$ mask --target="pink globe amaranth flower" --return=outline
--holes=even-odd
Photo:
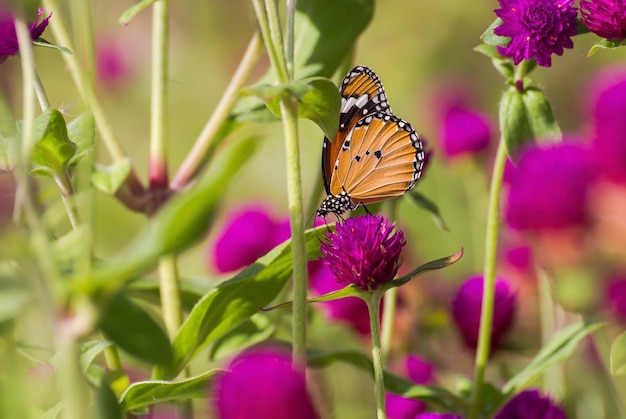
[[[608,310],[614,317],[618,321],[626,324],[626,277],[616,277],[608,280],[605,287],[605,296],[606,306]]]
[[[597,169],[594,154],[590,148],[579,142],[564,142],[545,146],[533,145],[520,154],[517,169],[510,175],[508,197],[505,203],[505,218],[509,226],[515,230],[542,232],[586,225],[588,221],[587,200],[590,188],[597,176]]]
[[[419,414],[413,419],[463,419],[461,415],[449,413],[421,413],[423,414]]]
[[[521,391],[515,396],[495,415],[494,419],[568,419],[563,409],[552,401],[550,397],[542,395],[538,390],[532,389]]]
[[[479,334],[482,305],[484,280],[482,274],[465,280],[458,290],[452,302],[451,308],[453,319],[462,337],[464,343],[469,349],[476,350]],[[495,286],[494,310],[491,339],[490,352],[495,351],[499,346],[505,334],[512,325],[516,309],[517,293],[507,281],[497,278]]]
[[[0,63],[4,62],[9,56],[16,55],[19,51],[19,47],[15,27],[14,16],[10,13],[1,11],[0,14]],[[44,12],[41,8],[38,11],[37,17],[30,27],[30,36],[32,40],[38,39],[43,33],[47,26],[52,13],[50,14],[40,22],[40,19]]]
[[[387,417],[390,419],[413,419],[418,414],[424,411],[426,404],[421,401],[407,398],[391,393],[386,393],[386,405]],[[413,355],[409,355],[403,359],[401,363],[400,374],[407,377],[417,384],[429,384],[434,379],[434,368],[429,363],[417,356]]]
[[[580,0],[581,21],[590,31],[603,38],[611,40],[621,40],[626,39],[626,3],[622,0]]]
[[[216,381],[214,397],[215,410],[221,419],[291,419],[295,417],[305,419],[315,419],[319,417],[307,391],[304,375],[292,366],[290,355],[281,348],[271,347],[257,347],[248,349],[233,359],[227,367],[227,371],[220,375]]]
[[[237,211],[226,221],[225,226],[219,233],[211,249],[212,264],[218,272],[223,273],[230,272],[248,266],[273,248],[288,238],[289,233],[284,224],[274,221],[266,211],[260,207],[250,206]]]
[[[364,291],[372,291],[386,284],[394,278],[398,270],[401,251],[406,242],[402,231],[393,232],[396,223],[390,223],[385,217],[370,214],[347,219],[343,222],[336,225],[336,233],[329,230],[325,233],[326,242],[322,242],[320,249],[325,256],[323,260],[328,266],[338,282],[344,285],[354,284]]]
[[[572,36],[576,35],[577,21],[576,23],[577,10],[573,5],[575,0],[499,0],[501,8],[494,11],[497,16],[503,20],[503,24],[495,28],[494,33],[499,36],[512,38],[507,47],[499,46],[498,50],[501,55],[512,58],[515,64],[519,64],[523,60],[535,59],[538,65],[546,67],[551,66],[551,54],[562,55],[565,48],[573,48]]]
[[[443,118],[443,123],[441,136],[443,148],[446,155],[450,157],[465,154],[473,154],[481,152],[488,148],[492,139],[492,133],[491,122],[488,116],[479,112],[463,107],[451,107],[445,111]]]
[[[594,150],[597,156],[599,167],[603,176],[611,180],[626,184],[626,143],[626,119],[623,112],[626,107],[626,68],[620,68],[610,68],[596,74],[589,85],[590,110],[593,127],[593,142]]]
[[[108,88],[114,88],[121,85],[128,80],[131,73],[131,65],[121,46],[117,42],[112,40],[108,37],[104,37],[96,42],[96,74],[98,82]]]
[[[370,322],[369,315],[366,303],[361,299],[357,297],[348,297],[340,299],[324,302],[317,304],[322,306],[325,316],[332,320],[338,321],[347,324],[362,336],[366,336],[370,334]],[[342,285],[338,283],[327,265],[319,261],[309,261],[309,283],[316,295],[322,295],[342,288]]]

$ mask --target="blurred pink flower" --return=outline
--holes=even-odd
[[[285,227],[285,223],[274,220],[266,210],[259,206],[250,205],[235,212],[226,220],[209,250],[209,256],[212,266],[220,273],[230,272],[248,266],[276,246],[289,238],[289,230]]]
[[[115,88],[122,85],[129,80],[132,73],[132,65],[123,46],[117,41],[108,37],[103,37],[97,40],[95,49],[96,55],[96,78],[98,83],[107,88]]]
[[[563,409],[554,402],[550,397],[543,395],[537,389],[529,389],[521,392],[516,395],[495,415],[494,419],[568,419]]]
[[[473,154],[487,150],[492,140],[492,123],[490,119],[487,115],[467,107],[459,106],[452,106],[444,111],[442,128],[440,136],[444,152],[448,157],[452,157],[465,154]]]
[[[433,366],[421,358],[415,355],[409,355],[404,358],[398,363],[391,368],[402,375],[407,377],[415,383],[425,385],[431,383],[434,377],[434,370]],[[386,405],[387,415],[389,419],[413,419],[418,414],[424,411],[426,404],[421,401],[407,398],[391,393],[386,393]]]
[[[466,347],[473,350],[477,348],[479,334],[482,305],[484,280],[482,274],[468,278],[461,284],[452,302],[451,310],[454,321]],[[504,336],[511,326],[515,315],[517,299],[517,293],[508,282],[503,279],[497,278],[495,286],[495,297],[491,341],[491,352],[495,351],[499,346]]]
[[[614,317],[618,321],[626,324],[626,277],[621,276],[611,278],[606,282],[605,289],[605,298],[607,309]]]
[[[254,347],[243,352],[233,359],[216,381],[214,405],[220,418],[225,419],[290,419],[294,418],[307,419],[315,419],[319,417],[308,394],[304,376],[292,366],[290,354],[281,348],[275,347]]]

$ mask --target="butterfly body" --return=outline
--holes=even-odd
[[[316,214],[322,217],[331,212],[340,215],[347,211],[351,211],[362,205],[400,196],[414,186],[421,174],[424,161],[424,153],[422,141],[409,123],[393,115],[381,82],[373,71],[363,66],[357,66],[351,70],[341,83],[340,90],[342,100],[339,129],[333,142],[324,137],[322,160],[323,179],[327,195]]]

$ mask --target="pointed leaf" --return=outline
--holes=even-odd
[[[613,49],[625,45],[625,41],[619,40],[614,40],[602,39],[591,47],[587,54],[587,58],[593,55],[601,49]]]
[[[92,184],[101,191],[113,196],[124,182],[131,170],[131,164],[129,158],[125,158],[115,162],[108,166],[96,164],[94,166],[94,170],[92,176]]]
[[[81,368],[84,373],[87,369],[93,362],[98,355],[108,347],[113,345],[113,341],[104,340],[94,341],[86,342],[80,346],[80,362]]]
[[[79,164],[84,157],[93,147],[95,139],[95,120],[91,112],[84,112],[68,124],[67,129],[70,140],[77,145],[76,153],[72,158],[70,162],[71,167]]]
[[[511,60],[500,55],[495,45],[489,45],[484,43],[474,47],[474,51],[484,54],[492,59],[492,63],[497,70],[508,80],[514,79],[515,68]]]
[[[611,346],[610,357],[610,366],[611,374],[621,376],[626,375],[626,332],[623,332],[614,340]]]
[[[58,179],[64,178],[71,158],[73,157],[76,151],[76,145],[70,141],[63,116],[57,109],[50,109],[36,119],[36,132],[44,128],[43,133],[33,148],[31,159],[31,173],[35,175],[48,176]]]
[[[490,25],[481,36],[480,38],[485,44],[493,46],[508,46],[511,39],[508,37],[504,37],[494,34],[495,27],[496,28],[504,23],[502,19],[498,17]]]
[[[522,97],[531,130],[534,138],[544,140],[560,140],[562,136],[560,128],[553,114],[551,106],[542,90],[534,87],[526,89]]]
[[[500,130],[508,152],[508,156],[515,162],[515,157],[524,146],[533,140],[533,135],[526,110],[521,93],[514,87],[510,87],[503,95],[500,102],[499,112]]]
[[[400,286],[406,283],[413,278],[424,273],[429,271],[443,268],[451,265],[455,263],[462,258],[465,249],[461,248],[461,250],[455,254],[450,256],[435,260],[422,265],[417,268],[408,274],[400,278],[397,278],[385,285],[386,289]]]
[[[144,408],[153,405],[161,403],[206,397],[212,381],[223,370],[216,369],[210,370],[203,374],[177,381],[166,381],[154,380],[138,382],[131,385],[121,396],[119,401],[122,407],[126,411],[132,411]]]
[[[168,364],[172,358],[172,348],[168,337],[163,329],[144,309],[127,298],[120,293],[110,299],[104,308],[100,322],[100,328],[106,336],[124,351],[143,361],[153,364]]]
[[[31,43],[34,45],[47,48],[55,49],[67,54],[72,55],[73,55],[73,53],[69,48],[62,46],[54,44],[42,38],[39,38]]]
[[[140,0],[133,5],[124,12],[120,17],[118,21],[120,24],[124,25],[128,24],[133,17],[141,11],[149,6],[157,0]]]
[[[446,224],[444,220],[436,203],[429,198],[414,189],[413,189],[407,194],[404,195],[408,197],[410,202],[423,209],[427,211],[431,216],[435,222],[437,226],[446,231],[450,231]]]
[[[556,333],[553,337],[540,351],[527,366],[508,381],[501,390],[508,398],[517,393],[527,385],[542,374],[546,370],[553,365],[566,359],[575,349],[580,341],[589,334],[603,327],[606,324],[599,322],[582,322],[568,326]]]
[[[199,301],[181,327],[173,342],[174,360],[170,365],[164,364],[157,367],[154,373],[154,378],[165,379],[175,377],[195,355],[200,349],[224,335],[242,322],[261,310],[259,308],[266,306],[277,297],[292,274],[291,240],[287,240],[231,279],[220,284]],[[320,230],[327,227],[322,226],[315,230],[309,230],[306,234],[308,259],[320,256],[318,235]]]
[[[449,411],[460,411],[464,405],[464,401],[457,396],[445,389],[433,386],[424,386],[415,384],[409,380],[388,371],[384,371],[384,380],[385,390],[409,398],[425,401],[429,403],[435,404]],[[364,371],[373,376],[373,368],[371,359],[366,355],[356,351],[344,351],[332,352],[310,351],[308,357],[308,362],[310,366],[318,368],[325,367],[337,362],[343,362],[354,366]]]

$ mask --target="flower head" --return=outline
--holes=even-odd
[[[321,244],[321,252],[326,256],[323,260],[328,266],[338,282],[345,285],[354,284],[364,291],[371,291],[393,280],[398,270],[401,251],[406,242],[402,231],[393,231],[395,223],[389,224],[388,220],[381,216],[365,215],[347,219],[342,223],[336,225],[336,233],[329,230],[325,233],[326,241]]]
[[[0,63],[4,62],[9,56],[16,55],[19,51],[19,47],[16,34],[14,17],[12,14],[4,12],[0,12]],[[30,27],[30,36],[32,40],[36,40],[42,35],[48,24],[48,22],[52,14],[40,21],[40,19],[44,11],[40,8],[38,11],[37,17]]]
[[[265,348],[252,348],[245,351],[232,360],[227,369],[217,380],[214,403],[220,418],[226,419],[237,418],[280,419],[287,419],[296,417],[306,419],[314,419],[319,417],[307,392],[304,376],[292,366],[290,354],[278,348],[267,347]]]
[[[247,266],[289,237],[289,225],[272,219],[270,215],[262,208],[250,206],[237,212],[227,221],[224,229],[220,232],[211,249],[211,257],[213,261],[213,266],[221,273],[229,272]]]
[[[611,40],[621,40],[626,39],[626,3],[622,0],[580,0],[581,22],[592,32],[601,37]]]
[[[491,121],[488,116],[474,110],[464,107],[451,107],[445,111],[443,122],[441,137],[444,151],[447,156],[451,157],[463,154],[471,154],[478,153],[487,149],[491,143],[492,135]]]
[[[514,397],[495,415],[494,419],[568,419],[563,409],[553,402],[548,396],[544,396],[537,390],[529,389],[519,393]]]
[[[595,159],[591,150],[579,142],[566,142],[545,146],[533,146],[520,155],[517,168],[510,176],[508,199],[505,205],[505,217],[508,225],[514,229],[539,232],[556,230],[586,224],[588,220],[586,204],[588,193],[596,174]]]
[[[512,38],[507,47],[498,47],[499,54],[513,59],[516,65],[524,59],[528,60],[534,58],[540,66],[551,67],[551,54],[562,55],[564,48],[573,48],[573,43],[571,39],[576,33],[577,21],[576,23],[577,10],[573,5],[575,0],[500,0],[501,9],[495,10],[495,14],[503,20],[503,24],[495,28],[495,35]]]
[[[590,110],[593,127],[593,143],[602,174],[609,179],[622,183],[626,183],[626,167],[623,163],[626,159],[626,120],[623,115],[623,110],[626,106],[626,68],[610,68],[595,75],[589,86]]]
[[[427,405],[423,402],[418,400],[410,399],[391,393],[386,393],[386,403],[387,417],[390,419],[412,419],[424,410]],[[403,359],[399,366],[400,374],[407,376],[416,384],[427,384],[433,380],[434,374],[434,367],[421,358],[414,355],[409,355]]]
[[[452,316],[466,346],[474,351],[477,347],[480,325],[484,279],[481,275],[468,278],[459,288],[452,302]],[[503,337],[510,327],[513,321],[516,307],[517,293],[504,279],[497,279],[495,286],[494,310],[491,339],[491,351],[495,350],[501,342]]]

